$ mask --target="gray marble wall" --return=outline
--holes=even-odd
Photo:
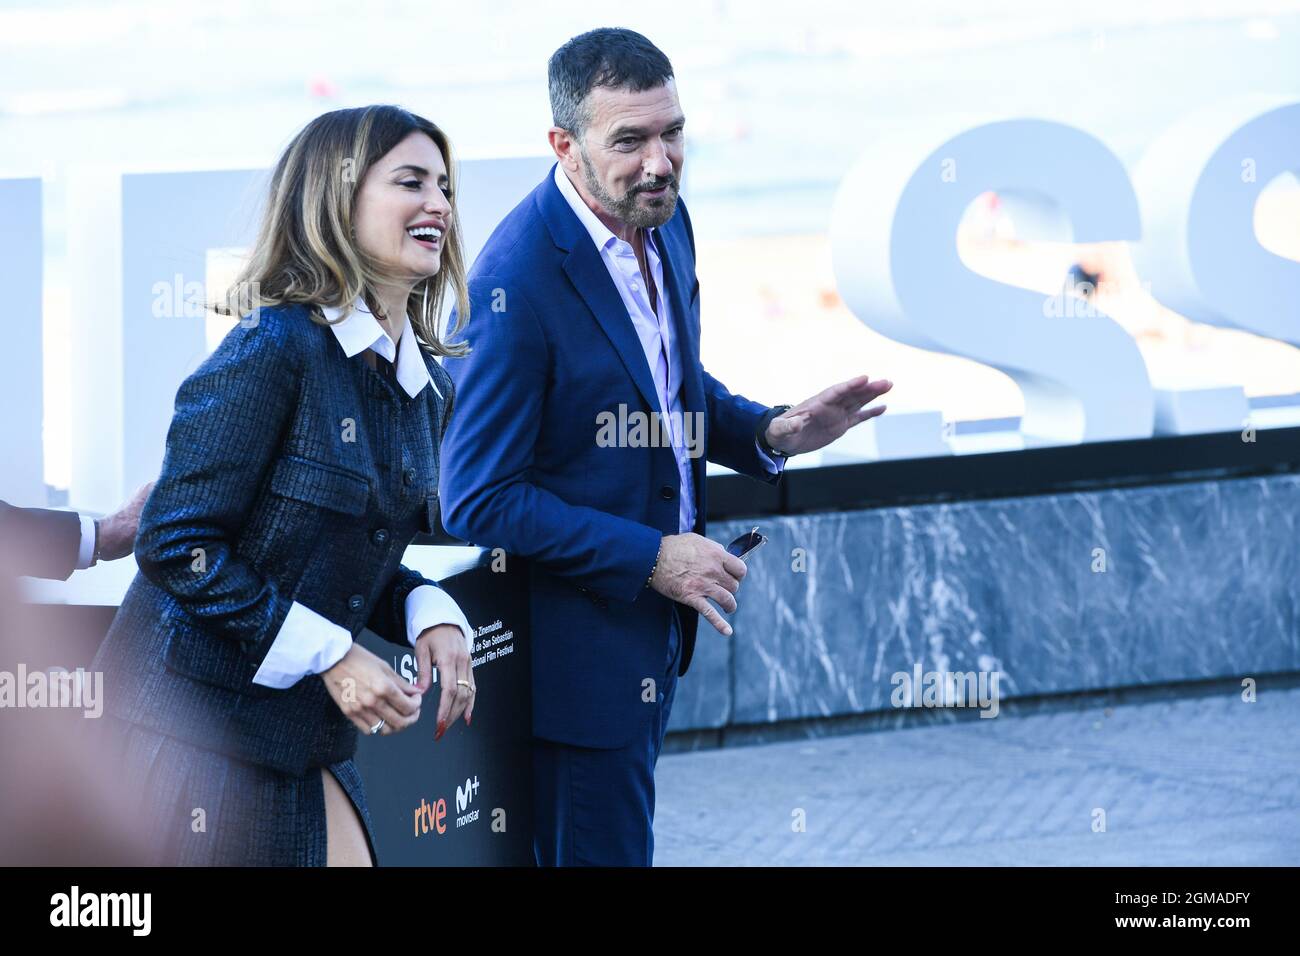
[[[1297,609],[1300,604],[1300,475],[1287,475],[717,523],[709,536],[724,542],[757,523],[771,541],[754,556],[738,597],[733,638],[724,638],[702,622],[694,662],[679,687],[669,730],[682,731],[894,710],[895,672],[925,671],[1000,672],[1000,699],[1300,670]]]

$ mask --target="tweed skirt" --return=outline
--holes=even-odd
[[[197,746],[105,713],[97,722],[101,741],[124,783],[140,801],[140,813],[151,822],[155,841],[149,846],[150,864],[164,866],[326,866],[327,834],[323,781],[318,766],[299,777]],[[363,824],[372,860],[377,865],[372,826],[362,780],[353,759],[327,766],[354,805]]]

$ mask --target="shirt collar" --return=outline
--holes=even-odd
[[[555,163],[554,176],[557,187],[590,235],[598,250],[603,250],[612,243],[623,242],[616,237],[586,204],[579,195],[559,163]],[[647,234],[653,236],[656,228],[652,227],[646,230]],[[653,250],[654,243],[652,241],[647,247]]]
[[[337,321],[344,312],[343,308],[323,305],[319,307],[346,356],[352,358],[369,348],[395,365],[395,374],[399,385],[414,399],[426,385],[431,386],[439,398],[443,397],[429,374],[409,319],[405,323],[402,335],[396,346],[361,298],[353,303],[351,314],[341,321]]]

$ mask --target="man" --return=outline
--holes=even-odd
[[[122,787],[120,770],[82,729],[85,708],[56,708],[41,710],[18,710],[6,715],[6,733],[0,736],[0,780],[4,781],[4,799],[0,801],[0,865],[147,865],[147,825],[131,792]],[[62,580],[102,560],[116,560],[132,553],[142,507],[153,487],[152,481],[141,487],[114,512],[98,520],[70,511],[17,507],[0,500],[0,670],[12,674],[21,662],[32,672],[45,669],[45,662],[84,650],[88,660],[95,646],[82,638],[102,636],[82,632],[87,618],[50,617],[46,608],[23,602],[16,575]],[[96,813],[82,814],[86,794],[93,794]]]
[[[558,165],[498,226],[470,271],[469,357],[445,363],[457,385],[457,410],[443,439],[445,527],[452,534],[529,559],[533,684],[535,854],[540,865],[650,865],[653,853],[654,772],[676,687],[692,656],[699,614],[725,636],[732,630],[711,601],[730,614],[746,565],[703,535],[705,514],[705,457],[762,480],[777,482],[785,456],[820,448],[884,408],[862,409],[891,386],[861,377],[834,387],[795,407],[768,408],[732,394],[699,365],[699,295],[691,221],[678,196],[684,153],[684,122],[669,60],[644,37],[629,30],[601,29],[571,39],[550,58],[549,81],[554,125],[548,134]],[[610,437],[608,424],[648,417],[663,425]]]
[[[76,570],[88,568],[102,560],[115,560],[132,553],[141,510],[153,486],[153,481],[142,486],[116,511],[101,519],[93,519],[75,512],[19,507],[0,501],[0,549],[11,571],[34,577],[65,580]]]

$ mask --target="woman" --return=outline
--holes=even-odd
[[[434,124],[395,106],[374,106],[332,112],[315,119],[291,142],[275,168],[256,248],[222,310],[241,321],[178,391],[162,472],[141,516],[136,552],[140,568],[93,666],[104,673],[110,739],[158,827],[157,863],[174,864],[374,865],[374,851],[364,790],[353,760],[357,733],[393,734],[416,723],[433,665],[441,676],[437,734],[473,710],[472,631],[453,599],[399,561],[417,530],[432,531],[437,515],[438,444],[453,406],[453,383],[432,355],[461,355],[466,347],[443,344],[436,328],[446,292],[455,289],[459,331],[467,317],[461,231],[451,200],[454,175],[449,140]],[[413,687],[352,638],[364,627],[416,652],[419,681]]]

